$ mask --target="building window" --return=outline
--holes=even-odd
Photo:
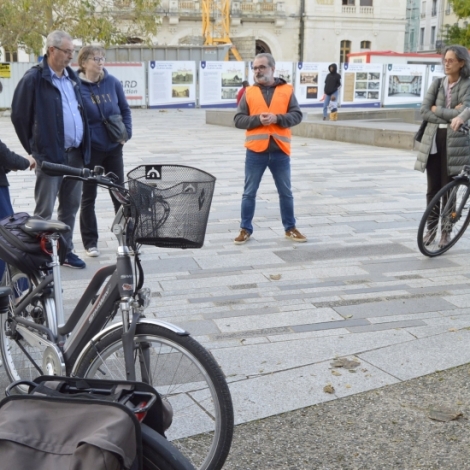
[[[18,54],[17,52],[5,51],[5,61],[8,62],[18,62]]]
[[[422,48],[424,44],[424,40],[425,28],[420,28],[420,35],[419,42],[419,46]]]
[[[345,40],[343,41],[341,41],[340,50],[340,63],[345,63],[347,59],[347,53],[348,55],[351,51],[351,41]]]
[[[372,7],[373,5],[373,0],[360,0],[360,6],[368,6]]]
[[[433,26],[431,28],[431,48],[433,48],[435,43],[436,37],[436,28],[437,27]]]
[[[369,41],[361,41],[360,46],[361,49],[369,49],[370,51],[371,47],[371,42]]]
[[[342,0],[342,5],[355,5],[355,0]]]
[[[426,3],[424,0],[421,4],[421,10],[420,15],[422,18],[426,16]]]
[[[432,9],[431,14],[433,17],[437,15],[437,0],[432,0]]]

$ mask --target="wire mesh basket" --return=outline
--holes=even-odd
[[[209,214],[216,178],[208,173],[192,167],[177,165],[141,165],[128,173],[128,187],[131,201],[132,215],[135,221],[135,225],[132,240],[136,244],[151,245],[167,248],[199,248],[203,246]]]

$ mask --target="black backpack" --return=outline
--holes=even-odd
[[[0,258],[8,264],[14,266],[22,272],[29,275],[40,270],[48,270],[47,263],[50,263],[52,259],[50,254],[41,245],[41,234],[32,234],[24,231],[23,228],[29,219],[42,219],[38,216],[31,216],[27,213],[21,212],[12,215],[0,220]],[[62,263],[66,255],[66,244],[62,237],[59,241],[59,257]]]

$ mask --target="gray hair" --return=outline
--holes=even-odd
[[[104,58],[105,54],[105,50],[103,47],[99,46],[95,46],[89,45],[90,46],[85,46],[80,49],[77,60],[78,61],[79,69],[80,72],[84,72],[84,68],[83,65],[89,58],[93,56],[97,53],[102,55]]]
[[[66,40],[72,41],[72,37],[67,33],[63,31],[57,30],[55,30],[50,33],[47,37],[46,42],[46,46],[47,48],[52,47],[60,47],[62,44],[63,39],[68,39]]]
[[[460,70],[460,76],[463,78],[470,78],[470,56],[469,52],[466,47],[459,45],[451,45],[446,47],[443,53],[443,61],[447,52],[451,50],[455,54],[457,59],[464,62],[464,66]]]
[[[255,59],[265,58],[269,61],[268,62],[269,67],[275,68],[275,60],[271,53],[260,53],[255,56]]]

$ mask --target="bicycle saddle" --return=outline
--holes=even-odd
[[[70,227],[64,223],[60,221],[56,220],[47,220],[30,218],[24,225],[22,229],[26,232],[31,233],[41,232],[60,233],[64,233],[70,231]]]

